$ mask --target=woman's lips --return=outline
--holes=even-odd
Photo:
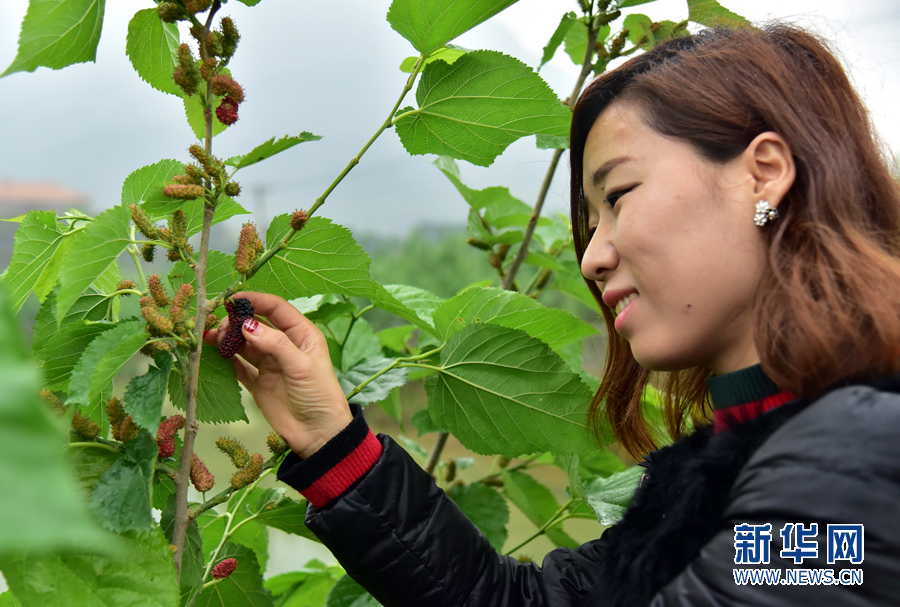
[[[638,293],[634,293],[618,302],[616,308],[616,315],[614,323],[614,328],[620,334],[634,306],[634,304],[639,297]]]

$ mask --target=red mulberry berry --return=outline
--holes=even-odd
[[[158,274],[152,274],[147,278],[148,288],[153,300],[158,307],[167,307],[170,303],[170,298]]]
[[[156,439],[159,446],[159,457],[163,458],[172,457],[175,451],[175,439],[177,432],[185,427],[186,421],[184,417],[180,415],[175,415],[169,417],[161,423],[158,430]]]
[[[195,452],[192,456],[190,471],[190,480],[197,491],[204,493],[212,489],[215,483],[214,477]]]
[[[230,76],[226,74],[220,74],[210,79],[210,85],[213,93],[218,96],[226,96],[231,98],[234,103],[239,104],[244,101],[244,93],[242,87]]]
[[[176,184],[178,183],[165,186],[162,191],[165,196],[176,199],[189,201],[201,198],[204,194],[204,189],[201,185],[185,184]]]
[[[227,126],[234,124],[238,119],[238,108],[239,104],[231,96],[226,96],[221,102],[216,111],[216,116],[221,123]]]
[[[211,572],[212,577],[216,579],[224,579],[230,576],[236,568],[238,562],[233,558],[227,558],[216,565]]]
[[[169,458],[173,456],[175,452],[176,448],[176,444],[174,439],[169,441],[163,442],[158,442],[158,458]]]
[[[293,215],[290,222],[291,228],[296,231],[300,231],[308,220],[308,215],[307,211],[303,210],[297,210]]]

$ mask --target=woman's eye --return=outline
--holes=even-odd
[[[588,230],[588,237],[587,242],[589,242],[592,240],[593,236],[596,231],[596,227],[590,227]]]
[[[604,203],[610,207],[610,208],[614,208],[619,199],[627,193],[631,191],[636,186],[632,186],[627,188],[613,192],[609,193],[604,200]]]

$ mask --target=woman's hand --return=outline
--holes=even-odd
[[[241,292],[232,297],[249,299],[258,315],[269,319],[274,328],[252,319],[245,321],[242,331],[247,343],[233,360],[239,380],[249,391],[268,422],[287,442],[293,451],[303,458],[308,457],[346,427],[352,419],[346,399],[334,373],[325,337],[317,327],[283,298],[265,293]],[[217,329],[204,332],[204,341],[215,346],[224,336],[228,326],[227,317]]]

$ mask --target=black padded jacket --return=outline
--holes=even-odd
[[[691,606],[789,605],[844,606],[900,605],[900,378],[836,389],[812,404],[796,400],[719,435],[706,428],[654,453],[645,462],[648,472],[623,519],[600,537],[575,549],[559,548],[546,555],[541,567],[498,554],[431,478],[389,437],[379,436],[385,450],[375,465],[337,500],[322,510],[309,506],[307,524],[352,576],[386,607],[454,607]],[[862,570],[862,583],[825,585],[737,584],[734,570],[752,567],[785,570]],[[735,525],[772,524],[771,561],[765,565],[735,565]],[[863,563],[826,563],[827,524],[864,524]],[[783,541],[779,533],[785,523],[818,523],[818,556],[798,563],[780,556]],[[283,468],[278,477],[290,483],[290,470]]]

